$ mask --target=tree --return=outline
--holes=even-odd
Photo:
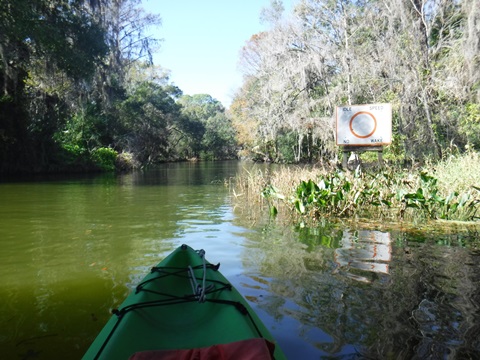
[[[335,107],[344,104],[361,104],[379,102],[391,102],[394,109],[395,148],[404,148],[404,155],[418,159],[427,155],[442,156],[441,148],[453,144],[478,143],[478,137],[472,136],[478,124],[476,120],[479,89],[479,32],[474,30],[479,17],[478,0],[453,1],[445,0],[397,0],[393,1],[365,0],[301,0],[296,6],[291,17],[281,17],[277,0],[272,3],[272,10],[264,12],[264,18],[271,21],[269,30],[253,36],[243,49],[239,60],[245,75],[244,85],[233,103],[234,123],[252,151],[271,161],[286,159],[296,161],[335,157],[333,116]],[[250,131],[243,129],[247,124],[255,128]]]
[[[301,23],[296,21],[285,21],[277,15],[270,31],[253,36],[243,49],[240,60],[246,75],[245,87],[237,101],[248,104],[244,107],[243,115],[252,119],[251,123],[257,124],[257,142],[253,148],[255,153],[270,161],[299,161],[306,156],[309,158],[313,156],[313,143],[331,142],[333,135],[330,125],[331,105],[325,117],[325,98],[328,103],[330,94],[327,92],[325,97],[321,99],[314,93],[319,93],[318,89],[325,85],[329,81],[321,77],[322,72],[328,71],[328,65],[324,66],[319,60],[316,52],[312,51],[314,44],[309,42],[310,38]]]
[[[462,48],[465,43],[467,17],[472,15],[464,11],[476,1],[468,0],[460,2],[424,0],[399,1],[389,3],[384,2],[384,13],[387,19],[385,41],[388,56],[383,59],[382,67],[390,81],[397,83],[392,88],[399,101],[398,131],[405,140],[405,148],[409,156],[418,158],[429,154],[438,157],[442,155],[442,148],[459,142],[458,123],[458,111],[463,107],[473,85],[465,77],[466,53]]]
[[[162,23],[160,16],[147,13],[140,7],[140,0],[109,0],[102,9],[99,16],[107,34],[106,38],[109,49],[109,55],[105,63],[104,68],[99,68],[99,82],[104,101],[111,102],[115,100],[116,89],[121,88],[125,85],[125,75],[136,62],[141,61],[152,65],[152,52],[157,49],[160,40],[146,34],[147,29],[152,26],[158,26]]]
[[[205,125],[205,133],[202,142],[203,150],[207,157],[211,157],[213,159],[231,159],[236,157],[236,141],[235,139],[236,133],[229,118],[222,112],[217,112],[214,116],[209,117]]]
[[[197,94],[192,96],[190,95],[184,95],[179,99],[178,103],[183,106],[182,113],[190,117],[195,118],[201,120],[205,120],[213,116],[219,112],[224,112],[225,110],[221,102],[213,98],[207,94]]]
[[[170,141],[171,132],[175,122],[180,116],[180,107],[176,104],[175,99],[178,89],[174,87],[163,87],[157,84],[150,82],[143,82],[138,85],[121,105],[120,110],[122,131],[118,140],[117,140],[120,147],[136,155],[136,160],[142,164],[147,165],[168,160],[173,156]]]
[[[181,107],[182,119],[178,122],[178,126],[177,130],[182,134],[183,151],[187,158],[199,158],[203,150],[205,145],[203,141],[207,128],[207,123],[209,119],[214,117],[218,114],[224,114],[225,110],[221,103],[207,94],[197,94],[192,96],[188,95],[185,95],[179,98],[178,103]]]
[[[106,53],[103,31],[99,24],[84,11],[85,7],[81,1],[71,2],[63,0],[18,1],[2,0],[0,4],[0,88],[2,92],[0,99],[0,133],[3,140],[0,150],[0,157],[3,158],[1,171],[20,170],[19,165],[26,171],[30,166],[41,167],[52,166],[51,154],[55,152],[55,145],[52,140],[55,130],[62,125],[66,115],[74,105],[70,100],[76,96],[78,89],[83,89],[85,84],[92,78],[96,67]]]

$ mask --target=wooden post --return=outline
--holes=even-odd
[[[342,168],[345,169],[347,168],[348,157],[349,151],[345,149],[345,146],[342,154]]]
[[[377,152],[377,162],[380,167],[383,167],[383,146],[343,146],[342,157],[342,167],[343,169],[347,169],[348,158],[348,154],[352,152],[362,153],[366,151],[373,151]]]
[[[377,153],[377,159],[379,167],[383,167],[384,163],[383,165],[383,147],[383,146],[379,148],[381,148]]]

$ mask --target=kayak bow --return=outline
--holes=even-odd
[[[286,359],[278,345],[274,345],[274,340],[271,334],[243,297],[218,270],[220,265],[213,265],[207,261],[203,250],[196,251],[185,244],[175,250],[155,267],[150,272],[126,299],[106,324],[85,354],[83,359],[179,359],[202,358],[217,359],[216,354],[228,355],[230,359],[239,359],[248,357],[252,359]]]

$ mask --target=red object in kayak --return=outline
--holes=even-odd
[[[129,360],[236,360],[272,360],[275,347],[273,343],[261,338],[256,338],[225,344],[215,345],[208,347],[196,349],[178,350],[169,350],[145,351],[136,353],[129,358]]]

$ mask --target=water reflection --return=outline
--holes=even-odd
[[[388,274],[392,251],[390,234],[378,231],[349,231],[345,230],[341,242],[343,247],[335,249],[334,259],[339,268],[338,271],[355,280],[369,283],[372,280],[360,274],[351,273],[354,269],[368,272]]]
[[[314,359],[323,358],[362,359],[431,359],[442,358],[475,359],[480,357],[480,316],[479,305],[480,255],[475,249],[480,243],[478,236],[468,237],[463,234],[424,234],[419,238],[412,234],[395,231],[381,231],[342,229],[331,225],[328,237],[324,229],[286,228],[271,222],[257,231],[246,235],[249,239],[243,257],[247,277],[241,284],[258,311],[270,314],[274,334],[285,346],[285,351],[290,358]],[[292,341],[296,338],[301,339],[303,347]]]

